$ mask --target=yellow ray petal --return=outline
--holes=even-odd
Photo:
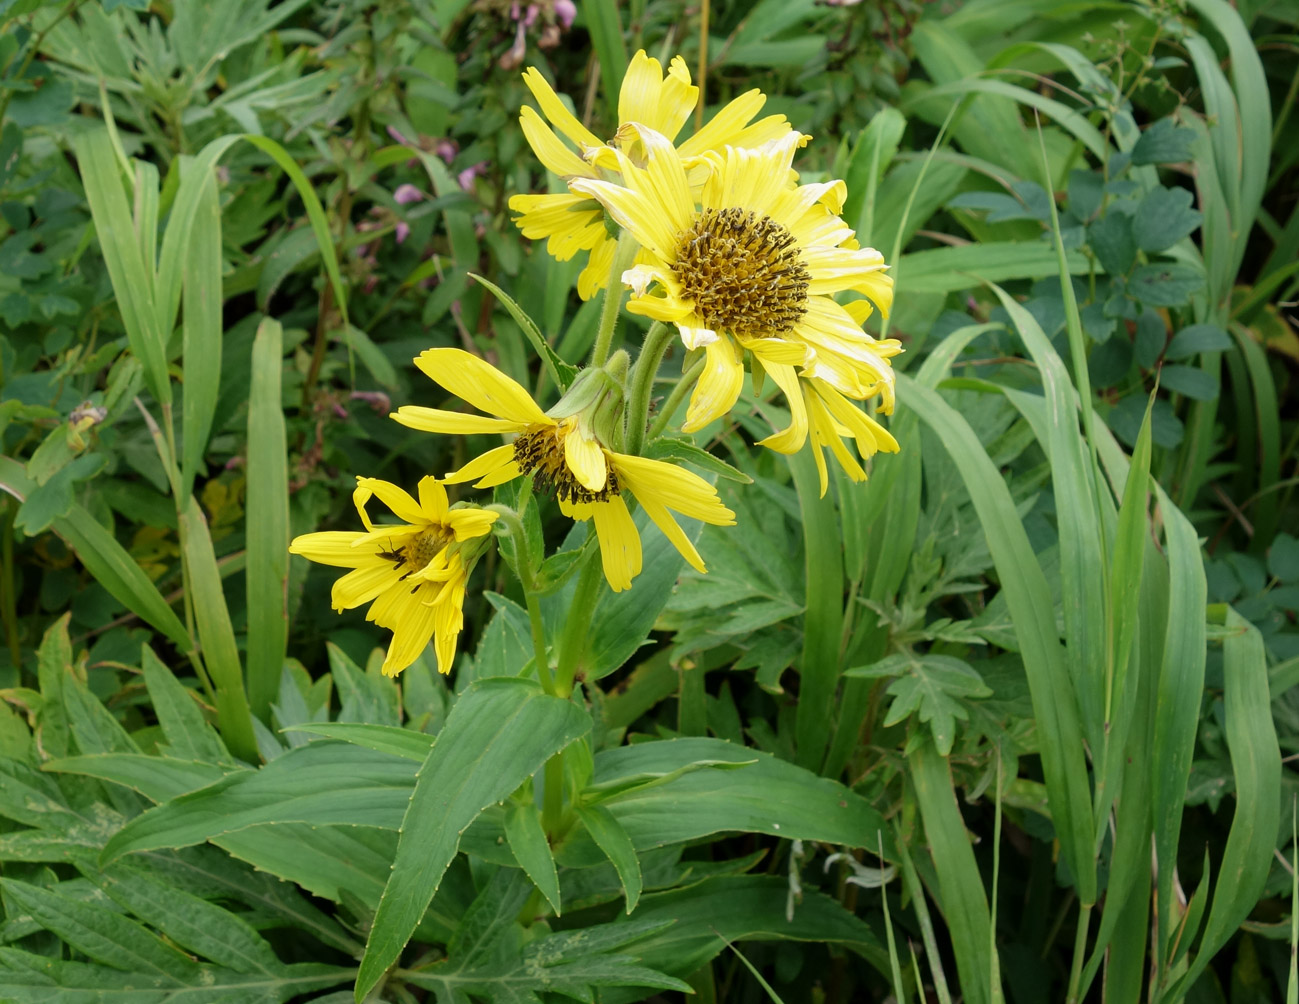
[[[734,99],[721,109],[696,133],[680,145],[678,149],[683,157],[695,157],[711,150],[716,150],[728,145],[736,145],[734,138],[761,109],[767,98],[760,90],[755,88]]]
[[[488,533],[498,517],[497,513],[490,510],[471,508],[451,509],[447,514],[445,524],[453,530],[456,540],[461,541],[482,536]]]
[[[793,367],[760,360],[765,370],[783,391],[789,407],[791,420],[787,428],[759,441],[761,445],[781,453],[790,454],[797,452],[806,440],[808,429],[807,412],[798,378]]]
[[[574,179],[570,186],[573,190],[589,196],[600,202],[619,226],[630,231],[639,244],[667,263],[675,258],[676,232],[666,214],[641,192],[605,181],[589,179]]]
[[[405,405],[390,415],[393,420],[407,427],[428,432],[464,435],[482,433],[507,433],[520,431],[527,423],[418,406]]]
[[[418,484],[418,495],[420,507],[424,512],[426,518],[435,522],[445,522],[448,510],[448,498],[444,487],[432,476],[424,476]]]
[[[605,502],[589,504],[600,545],[603,570],[611,589],[616,592],[630,587],[633,579],[642,570],[642,549],[638,531],[624,501],[617,495]]]
[[[638,499],[648,515],[691,566],[701,573],[708,571],[697,550],[665,506],[655,501]]]
[[[394,677],[416,660],[427,646],[434,632],[436,615],[432,607],[420,602],[418,593],[405,593],[406,599],[400,604],[400,615],[392,625],[393,637],[380,670],[386,676]]]
[[[579,483],[593,492],[598,492],[604,489],[607,478],[607,467],[604,455],[599,443],[592,437],[586,434],[580,425],[574,425],[564,439],[565,462]]]
[[[721,503],[714,487],[701,477],[675,465],[652,459],[612,453],[611,458],[620,480],[639,501],[659,503],[686,516],[717,525],[734,525],[735,514]]]
[[[429,518],[410,494],[396,485],[379,479],[357,477],[358,491],[364,490],[375,496],[399,518],[410,524],[428,523]]]
[[[367,550],[352,547],[353,543],[368,535],[355,531],[324,531],[299,536],[293,539],[289,547],[290,553],[301,555],[314,562],[337,567],[355,568],[372,563],[377,547]]]
[[[580,149],[599,146],[601,141],[581,124],[579,120],[570,112],[549,84],[535,67],[529,67],[522,75],[525,83],[533,95],[546,118]]]
[[[459,483],[478,479],[494,473],[503,467],[513,464],[514,448],[512,444],[507,444],[488,451],[466,464],[458,470],[450,473],[443,480],[447,483]]]
[[[520,109],[519,122],[526,139],[539,160],[548,170],[564,179],[593,176],[593,170],[583,159],[563,144],[537,112],[527,105]]]
[[[474,487],[482,489],[493,487],[507,482],[522,475],[522,468],[512,459],[475,482]]]
[[[675,138],[696,107],[699,97],[699,88],[693,85],[685,60],[677,54],[671,61],[660,91],[657,119],[645,122],[670,140]]]
[[[616,254],[617,243],[606,235],[591,251],[588,262],[578,277],[578,292],[582,300],[588,300],[598,291],[606,287]],[[602,219],[600,230],[604,230]]]
[[[457,348],[433,348],[423,351],[414,361],[417,367],[446,390],[483,412],[514,422],[526,424],[553,424],[522,386],[476,355]]]
[[[744,369],[741,364],[738,346],[727,336],[705,346],[705,365],[691,397],[683,430],[689,432],[697,431],[728,412],[736,403],[743,385]]]
[[[331,601],[333,609],[341,612],[370,602],[387,589],[397,585],[401,574],[394,563],[381,558],[374,558],[373,563],[354,569],[334,582],[331,592]]]
[[[685,230],[695,218],[694,202],[680,156],[666,137],[650,128],[636,126],[634,128],[646,150],[647,164],[645,172],[635,172],[628,182],[635,180],[647,184],[645,194],[650,196],[660,212],[666,214],[667,226],[674,235]]]

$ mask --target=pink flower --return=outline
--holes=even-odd
[[[420,201],[423,197],[423,193],[412,184],[402,184],[394,191],[393,196],[397,204],[404,205]]]
[[[409,140],[397,129],[393,126],[389,125],[387,131],[390,137],[396,142],[404,146],[411,146]]]
[[[396,243],[401,244],[409,236],[410,228],[408,224],[402,221],[398,221],[395,226],[395,233]]]
[[[566,31],[571,27],[576,15],[576,7],[572,0],[555,0],[553,7],[554,13],[557,20],[561,27]]]
[[[457,177],[458,183],[462,190],[467,191],[472,191],[475,177],[486,174],[489,165],[489,161],[482,161],[460,172]]]
[[[454,159],[458,152],[458,146],[452,139],[442,139],[437,141],[432,150],[446,163],[450,164]]]

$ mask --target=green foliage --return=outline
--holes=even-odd
[[[704,1000],[1206,1001],[1294,998],[1294,835],[1284,822],[1299,741],[1299,543],[1295,538],[1294,298],[1299,294],[1294,11],[1284,4],[1224,3],[710,4],[641,3],[517,4],[455,0],[248,0],[150,5],[140,0],[0,1],[0,997],[17,1001],[628,1002],[692,990]],[[796,162],[805,182],[846,179],[842,218],[894,266],[894,311],[866,330],[901,340],[894,455],[876,455],[864,485],[834,471],[824,492],[807,449],[787,459],[755,444],[790,418],[757,376],[727,420],[686,435],[680,377],[695,361],[674,344],[647,377],[647,456],[705,474],[737,517],[733,528],[682,522],[709,571],[695,572],[638,507],[644,569],[626,592],[605,586],[592,540],[528,483],[497,487],[496,548],[473,569],[453,677],[439,677],[427,652],[394,681],[381,674],[380,633],[358,612],[334,613],[328,572],[287,557],[292,536],[355,526],[352,472],[403,484],[453,470],[501,440],[420,436],[386,417],[400,403],[458,409],[410,361],[430,345],[475,350],[552,408],[600,336],[601,306],[573,295],[579,262],[555,260],[511,223],[510,195],[552,187],[517,123],[523,65],[537,65],[598,138],[618,128],[618,79],[637,48],[705,67],[706,116],[755,86],[809,140]],[[613,333],[613,349],[653,342],[632,314]]]

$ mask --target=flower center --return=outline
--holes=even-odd
[[[788,333],[805,314],[810,275],[801,258],[796,238],[784,227],[770,218],[740,208],[704,209],[691,227],[678,235],[674,270],[686,297],[694,300],[695,308],[707,327],[747,337],[761,337]]]
[[[412,537],[400,551],[401,560],[413,571],[423,570],[453,538],[453,534],[444,526],[432,526]]]
[[[615,470],[606,458],[606,486],[598,492],[591,491],[578,481],[568,466],[565,456],[564,442],[572,427],[562,422],[558,425],[530,425],[514,440],[514,460],[524,474],[534,474],[534,487],[543,492],[553,492],[559,500],[574,503],[604,502],[621,493]]]

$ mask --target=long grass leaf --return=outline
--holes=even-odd
[[[250,710],[245,691],[239,655],[206,520],[196,500],[191,496],[179,516],[182,548],[204,662],[215,687],[219,731],[232,754],[255,763],[258,757]]]
[[[265,720],[278,691],[287,644],[288,625],[287,600],[289,530],[287,453],[281,389],[282,335],[280,322],[266,317],[259,326],[253,345],[249,401],[247,485],[247,551],[246,578],[248,605],[247,675],[249,702],[254,714]]]
[[[188,495],[204,455],[217,403],[221,372],[222,336],[221,218],[215,176],[210,171],[200,182],[201,189],[197,209],[191,225],[184,268],[183,368],[184,380],[181,474],[181,495]]]
[[[1005,593],[1028,679],[1041,749],[1041,756],[1052,817],[1066,857],[1080,885],[1080,898],[1095,897],[1095,870],[1091,847],[1093,835],[1091,796],[1083,750],[1083,737],[1076,702],[1057,631],[1050,589],[1003,478],[964,417],[935,392],[900,374],[898,379],[901,397],[910,401],[917,416],[934,431],[953,460],[971,496]]]
[[[618,4],[612,0],[582,0],[582,12],[599,64],[605,103],[611,121],[618,121],[619,89],[629,62]]]

